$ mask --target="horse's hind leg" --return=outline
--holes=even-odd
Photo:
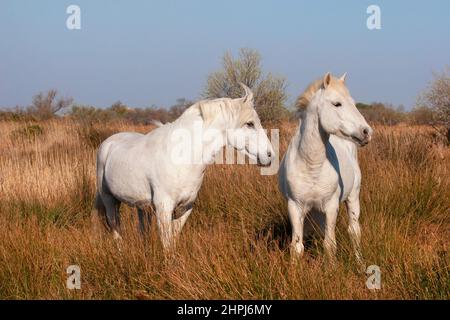
[[[110,194],[102,193],[101,197],[102,197],[103,202],[106,209],[106,213],[107,223],[111,230],[113,234],[114,239],[122,239],[119,232],[120,228],[120,202]]]
[[[138,215],[139,221],[139,228],[142,236],[144,236],[148,234],[150,230],[151,223],[151,219],[150,214],[146,208],[137,208]]]

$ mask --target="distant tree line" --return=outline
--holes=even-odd
[[[170,122],[177,119],[185,110],[195,102],[182,98],[177,99],[175,104],[167,108],[153,106],[146,108],[136,108],[128,107],[120,101],[115,102],[109,108],[97,108],[93,106],[79,105],[71,103],[72,99],[68,98],[61,98],[56,101],[56,91],[52,90],[46,94],[41,93],[34,98],[31,106],[24,108],[18,108],[0,111],[0,120],[10,120],[39,121],[62,117],[68,117],[79,121],[96,122],[103,122],[119,120],[137,124],[150,124],[152,120],[157,120],[163,122]],[[401,123],[407,123],[427,125],[445,124],[438,121],[440,115],[432,108],[426,105],[421,105],[408,112],[404,110],[403,106],[397,107],[390,104],[375,102],[370,104],[362,103],[356,103],[357,107],[369,123],[389,125],[395,125]],[[286,120],[294,117],[294,113],[286,109],[272,117],[270,112],[265,113],[264,121]]]
[[[136,124],[150,124],[154,119],[163,122],[163,123],[170,122],[178,118],[184,111],[187,108],[193,104],[193,102],[184,98],[177,99],[175,104],[167,108],[153,106],[148,108],[131,108],[118,101],[113,104],[109,108],[101,109],[90,106],[84,106],[74,105],[68,114],[68,116],[77,120],[90,122],[103,121],[109,121],[120,120],[130,122]]]
[[[237,59],[227,52],[222,58],[222,68],[210,74],[202,94],[202,98],[216,98],[225,97],[236,98],[243,95],[242,89],[239,83],[244,83],[253,90],[255,98],[255,107],[262,121],[278,121],[294,118],[294,113],[287,105],[286,80],[282,77],[263,72],[260,55],[256,50],[244,48],[240,50]],[[131,108],[118,101],[113,104],[108,108],[102,109],[89,106],[74,104],[72,98],[57,97],[57,90],[51,90],[46,93],[40,93],[33,97],[31,106],[0,111],[0,120],[18,120],[41,121],[63,116],[86,122],[112,121],[116,120],[127,121],[137,124],[149,124],[153,119],[164,123],[172,121],[179,117],[194,102],[183,98],[177,99],[176,103],[168,108],[154,106],[147,108]],[[389,125],[393,125],[406,122],[415,124],[432,125],[450,141],[450,68],[446,67],[445,72],[438,74],[434,74],[434,79],[420,95],[414,108],[407,113],[402,106],[396,107],[392,105],[378,102],[369,104],[363,103],[357,103],[357,107],[369,123]]]
[[[25,121],[40,121],[63,117],[85,122],[103,122],[120,120],[136,124],[150,124],[152,120],[157,120],[163,122],[169,122],[174,120],[180,116],[186,108],[193,104],[193,102],[184,98],[177,99],[175,104],[167,108],[153,106],[146,108],[136,108],[128,107],[120,101],[115,102],[109,108],[98,108],[93,106],[73,104],[73,98],[62,98],[56,99],[57,94],[56,90],[51,90],[45,94],[40,93],[34,97],[32,105],[25,107],[18,107],[11,109],[6,109],[0,110],[0,120]]]

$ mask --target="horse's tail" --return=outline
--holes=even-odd
[[[100,212],[106,216],[106,208],[101,197],[99,193],[96,193],[95,202],[94,207],[95,205],[95,210],[96,208],[99,212],[100,215]]]
[[[100,194],[97,191],[95,199],[94,206],[97,212],[98,217],[102,224],[105,228],[108,228],[107,217],[106,208]]]
[[[104,168],[104,164],[106,161],[106,157],[109,145],[108,143],[103,142],[100,146],[97,152],[97,159],[96,163],[97,171],[97,190],[95,199],[94,206],[97,212],[97,215],[104,227],[108,228],[107,217],[106,207],[100,193],[104,190],[103,182]]]

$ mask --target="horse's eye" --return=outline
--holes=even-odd
[[[339,102],[334,102],[332,103],[335,107],[339,107],[343,105]]]
[[[250,128],[254,128],[254,122],[250,121],[251,122],[247,122],[246,125],[246,126]]]

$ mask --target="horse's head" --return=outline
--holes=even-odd
[[[361,146],[365,145],[371,140],[371,136],[373,131],[359,111],[345,84],[346,73],[338,79],[334,77],[328,72],[322,80],[321,88],[317,93],[314,98],[318,108],[319,120],[321,128],[326,132],[352,141]]]
[[[258,165],[266,166],[270,165],[275,153],[265,131],[262,126],[258,115],[254,107],[254,97],[252,92],[248,87],[241,83],[241,85],[245,91],[244,97],[235,99],[232,100],[233,108],[235,116],[233,118],[234,126],[231,130],[227,130],[227,143],[231,146],[247,155],[251,159],[257,161]]]

